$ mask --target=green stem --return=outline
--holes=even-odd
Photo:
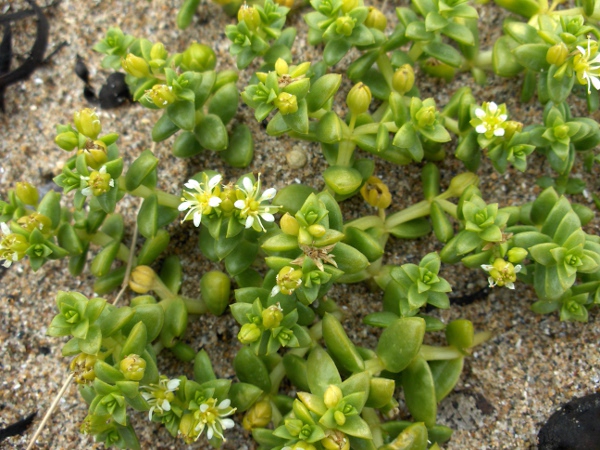
[[[394,227],[401,224],[418,218],[423,217],[428,215],[430,210],[430,204],[428,201],[424,200],[409,207],[401,211],[395,213],[389,216],[386,220],[385,225],[385,229],[387,232]]]
[[[483,70],[490,71],[492,70],[493,66],[492,60],[493,52],[492,50],[479,51],[472,61],[472,66],[476,67]]]
[[[198,315],[207,313],[208,309],[203,299],[199,298],[191,298],[180,296],[184,303],[189,314],[198,314]]]
[[[457,120],[447,117],[443,117],[443,124],[446,129],[450,131],[456,135],[460,135],[460,132]]]
[[[381,53],[378,57],[376,62],[381,73],[385,79],[387,84],[390,89],[392,89],[392,79],[394,71],[389,58],[386,53]]]
[[[338,154],[336,162],[337,166],[349,167],[351,166],[350,162],[356,145],[355,143],[349,140],[342,140],[339,145],[338,150]]]
[[[365,371],[371,375],[376,375],[385,370],[385,365],[381,359],[377,357],[373,358],[365,361]]]
[[[376,134],[378,130],[381,123],[373,123],[369,124],[361,125],[353,131],[353,135]],[[391,122],[382,122],[385,127],[389,130],[387,131],[394,133],[398,131],[398,128],[394,122],[390,121]]]
[[[420,43],[414,43],[410,50],[409,49],[408,55],[412,60],[412,61],[416,62],[423,52],[422,44]]]
[[[100,247],[104,247],[113,242],[114,238],[101,231],[98,231],[92,234],[89,234],[82,229],[76,228],[75,230],[78,237],[83,241],[87,241],[92,243]],[[130,253],[128,248],[123,244],[121,243],[117,252],[116,258],[124,262],[128,262]],[[135,266],[135,258],[132,264]]]
[[[589,282],[583,283],[579,285],[573,286],[571,288],[572,295],[576,295],[586,293],[591,293],[596,291],[600,285],[600,281],[593,281]]]
[[[345,227],[351,226],[359,229],[364,231],[370,228],[384,228],[384,222],[381,217],[370,215],[372,216],[367,216],[356,219],[346,223]]]
[[[459,350],[454,347],[447,346],[445,347],[438,347],[426,345],[422,345],[419,351],[420,356],[422,356],[425,360],[429,361],[436,360],[449,360],[459,358],[464,356]]]
[[[444,211],[456,219],[457,219],[457,205],[454,204],[444,199],[435,198],[437,202]]]
[[[152,189],[142,185],[132,191],[127,191],[125,181],[125,177],[120,177],[118,181],[119,183],[119,189],[130,193],[130,194],[144,199],[156,194],[158,202],[160,205],[169,207],[177,210],[181,202],[180,196],[173,195],[156,189]]]

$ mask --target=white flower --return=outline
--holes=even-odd
[[[161,376],[158,385],[143,386],[141,389],[145,389],[149,392],[141,392],[142,397],[145,399],[150,406],[149,415],[149,420],[152,420],[152,416],[155,410],[156,411],[161,414],[172,409],[170,403],[175,397],[173,393],[178,389],[181,381],[180,379],[174,379],[170,380],[165,376]]]
[[[471,124],[475,127],[476,132],[480,134],[484,134],[488,139],[494,136],[501,137],[505,134],[504,121],[505,123],[508,117],[506,110],[506,106],[503,104],[499,106],[494,102],[484,102],[482,106],[475,109],[475,118],[471,120]]]
[[[12,263],[17,261],[25,255],[25,252],[29,245],[26,238],[19,234],[12,233],[8,225],[4,222],[0,222],[0,233],[3,235],[0,240],[0,260],[4,260],[2,266],[6,268],[10,267]]]
[[[591,93],[591,86],[593,85],[596,90],[600,90],[600,54],[597,49],[597,43],[594,43],[594,51],[595,55],[592,59],[591,39],[588,36],[587,45],[585,49],[581,46],[577,46],[577,50],[581,53],[575,55],[573,62],[573,67],[576,73],[577,78],[580,84],[587,84],[588,88],[588,94]]]
[[[207,429],[207,437],[209,440],[216,436],[225,441],[222,431],[233,428],[235,424],[233,420],[226,417],[233,414],[237,409],[230,406],[231,401],[228,399],[222,401],[216,406],[217,399],[210,398],[200,404],[198,409],[194,413],[194,417],[197,421],[194,431],[197,435],[196,440],[201,435],[205,428]]]
[[[266,190],[261,195],[261,189],[260,172],[257,178],[257,182],[253,184],[249,177],[244,177],[242,181],[243,188],[237,188],[244,194],[245,198],[238,200],[234,203],[234,207],[240,210],[239,216],[244,222],[246,228],[252,228],[258,231],[266,231],[260,219],[270,222],[274,222],[274,215],[270,212],[277,212],[278,207],[270,205],[263,205],[260,203],[273,199],[276,193],[276,189],[272,188]]]
[[[200,226],[201,220],[203,214],[207,215],[212,213],[214,208],[218,207],[223,200],[219,197],[220,189],[218,186],[222,179],[221,175],[216,175],[209,179],[207,175],[203,174],[203,182],[201,183],[191,178],[184,186],[189,189],[196,192],[183,191],[182,203],[178,207],[179,211],[189,210],[182,221],[186,221],[191,214],[193,217],[193,222],[196,227]]]
[[[516,281],[516,274],[520,272],[523,267],[519,264],[515,266],[511,263],[501,258],[497,258],[492,265],[485,264],[481,265],[482,269],[489,273],[488,282],[490,287],[501,286],[499,287],[505,286],[510,289],[514,290],[515,288],[514,281]]]

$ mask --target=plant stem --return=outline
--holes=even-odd
[[[208,312],[208,308],[206,304],[202,298],[192,298],[181,296],[179,296],[183,301],[189,314],[204,314]]]
[[[453,347],[448,346],[444,347],[438,347],[426,345],[422,345],[419,351],[420,356],[422,356],[425,360],[429,361],[436,360],[448,360],[458,358],[464,356],[459,350]]]
[[[381,73],[384,77],[389,88],[391,89],[392,87],[393,68],[390,61],[389,56],[385,53],[381,53],[377,58],[376,62]]]
[[[359,229],[364,230],[371,228],[383,228],[385,224],[381,217],[370,215],[372,216],[367,216],[356,219],[346,223],[344,226],[347,227],[351,226]]]
[[[160,205],[169,207],[177,210],[181,202],[180,197],[157,189],[152,189],[146,186],[142,185],[131,191],[128,191],[126,188],[125,178],[121,176],[118,180],[119,184],[119,189],[128,192],[132,195],[146,199],[152,195],[156,195],[158,202]]]
[[[430,208],[430,204],[427,200],[423,200],[401,211],[394,213],[387,217],[385,224],[385,231],[389,232],[390,229],[396,226],[414,219],[426,216],[429,214]]]

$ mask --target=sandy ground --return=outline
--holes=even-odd
[[[591,311],[589,324],[561,323],[556,314],[538,317],[528,309],[534,298],[534,291],[521,285],[514,291],[494,289],[488,297],[470,305],[436,313],[443,321],[461,317],[472,320],[477,330],[490,330],[494,336],[466,361],[464,374],[455,390],[439,405],[439,422],[456,430],[446,449],[534,449],[538,429],[562,402],[596,391],[600,384],[600,358],[597,346],[600,330],[597,310]],[[98,89],[109,73],[100,69],[101,56],[90,50],[110,26],[119,26],[127,33],[163,42],[168,50],[181,52],[192,39],[214,45],[221,69],[233,66],[223,28],[231,20],[213,3],[203,3],[189,30],[179,32],[173,24],[179,1],[64,0],[46,11],[50,24],[49,52],[65,40],[66,45],[28,80],[8,87],[5,97],[6,113],[0,116],[0,197],[5,197],[16,181],[29,181],[43,190],[49,189],[67,155],[53,144],[55,123],[69,123],[74,111],[88,106],[82,95],[83,84],[74,74],[75,57],[79,54],[89,65],[93,85]],[[0,429],[37,410],[37,417],[28,433],[2,442],[1,448],[24,448],[68,373],[68,361],[59,354],[65,340],[46,336],[47,327],[55,313],[54,296],[58,290],[76,290],[92,295],[92,276],[70,277],[64,263],[47,264],[35,273],[27,264],[16,264],[0,273]],[[267,137],[245,106],[240,108],[235,120],[252,124],[257,154],[249,170],[263,173],[264,184],[281,188],[297,179],[320,189],[324,184],[319,174],[326,167],[317,146],[288,139]],[[475,86],[467,73],[448,84],[419,74],[416,80],[424,98],[432,95],[441,108],[455,89],[470,84],[478,101],[506,102],[512,118],[528,124],[540,121],[540,107],[535,103],[522,105],[518,103],[521,81],[490,77],[487,87]],[[539,191],[534,179],[551,171],[543,159],[534,156],[526,173],[511,171],[499,176],[487,162],[479,170],[485,200],[507,205],[531,201]],[[219,377],[234,377],[230,362],[235,352],[238,327],[231,316],[193,318],[187,340],[195,348],[205,348],[212,357]],[[59,449],[97,448],[91,439],[78,433],[87,409],[73,386],[69,388],[36,444],[38,448]],[[104,130],[121,133],[119,146],[127,164],[152,144],[149,131],[158,116],[136,104],[115,110],[99,111]],[[245,172],[224,167],[216,154],[208,153],[183,161],[170,155],[171,139],[154,147],[161,160],[159,188],[176,194],[189,176],[207,167],[223,171],[227,180]],[[365,315],[380,308],[381,294],[361,285],[336,288],[331,295],[349,313],[344,323],[352,337],[369,346],[376,343],[372,330],[360,323]],[[215,266],[203,260],[197,249],[197,232],[192,226],[172,226],[173,240],[168,252],[179,254],[185,263],[184,294],[197,295],[200,275]],[[375,174],[388,182],[394,198],[391,211],[399,210],[423,198],[415,166],[395,167],[377,160]],[[412,241],[391,240],[385,256],[389,263],[417,262],[425,253],[442,248],[433,237]],[[148,424],[144,414],[137,414],[134,422],[143,448],[172,449],[187,447],[154,424]],[[444,276],[452,283],[456,296],[468,294],[485,285],[485,273],[444,266]],[[484,45],[491,45],[501,25],[502,16],[496,6],[479,7]],[[15,54],[24,55],[32,43],[35,21],[27,20],[14,26]],[[223,447],[229,449],[253,449],[254,442],[238,424]],[[307,48],[304,25],[297,14],[292,17],[300,33],[294,48],[296,60],[310,60],[312,50]],[[159,363],[168,375],[191,374],[191,367],[162,354]],[[357,197],[341,206],[347,219],[370,213]],[[301,169],[290,169],[285,154],[293,149],[304,151],[309,163]],[[451,155],[441,165],[444,184],[463,168]],[[130,224],[138,201],[127,196],[120,207]],[[0,12],[26,8],[24,0],[0,0]],[[589,190],[599,191],[597,164],[593,175],[576,170],[587,182]],[[597,218],[586,228],[589,233],[598,233],[600,223]],[[396,21],[391,3],[384,9],[390,21]],[[202,438],[190,448],[209,448]],[[251,72],[241,73],[240,90]],[[588,202],[579,195],[574,201]]]

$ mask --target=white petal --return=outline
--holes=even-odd
[[[268,222],[274,222],[275,219],[273,215],[269,213],[265,212],[264,212],[260,214],[260,217],[264,220]]]
[[[475,111],[476,118],[477,117],[481,119],[486,116],[486,114],[484,110],[480,108],[476,108]]]
[[[177,379],[172,379],[168,381],[167,385],[167,389],[170,391],[172,391],[176,390],[179,386],[181,382],[181,380],[176,378]]]
[[[87,187],[81,190],[82,195],[87,196],[91,196],[93,193],[91,187]]]
[[[197,211],[194,215],[193,218],[193,222],[195,227],[199,227],[201,223],[202,214],[201,211]]]
[[[8,235],[11,234],[11,231],[7,224],[3,222],[1,222],[0,225],[1,230],[4,235]]]
[[[481,268],[484,270],[488,272],[493,269],[493,265],[483,264],[482,263]]]
[[[187,210],[188,209],[192,207],[192,202],[188,201],[184,201],[178,206],[178,210],[181,211]]]
[[[169,401],[165,399],[166,400],[163,400],[161,407],[164,411],[170,411],[171,409],[171,407]]]
[[[515,289],[514,283],[512,282],[509,282],[505,283],[505,286],[510,289],[513,290]]]
[[[199,190],[200,186],[199,182],[198,181],[194,179],[191,179],[186,183],[184,185],[187,189]]]
[[[154,396],[150,393],[146,392],[142,392],[141,395],[145,400],[148,400]]]
[[[477,133],[482,134],[486,133],[487,131],[487,126],[483,124],[479,124],[475,129]]]
[[[209,440],[212,439],[214,432],[212,427],[210,426],[209,425],[207,432],[207,437]]]
[[[249,195],[253,190],[254,185],[249,177],[245,177],[242,182],[242,184],[245,190]]]
[[[220,182],[222,178],[222,176],[221,175],[217,175],[213,177],[208,181],[208,188],[212,191]]]
[[[507,120],[508,117],[507,114],[502,114],[498,116],[498,118],[500,121],[504,121]]]
[[[489,102],[488,105],[488,110],[493,114],[495,114],[497,112],[498,108],[497,104],[494,102]]]
[[[8,268],[11,266],[12,262],[13,261],[7,260],[5,260],[3,264],[2,263],[3,267]]]
[[[99,173],[104,174],[107,172],[106,166],[102,166],[99,171]]]
[[[280,292],[280,288],[279,285],[275,285],[272,290],[270,294],[271,298],[272,297],[276,295]]]
[[[264,192],[260,198],[259,202],[272,199],[276,194],[276,189],[274,188],[269,188]]]
[[[247,217],[245,223],[245,228],[251,228],[254,222],[254,216],[251,215]]]
[[[592,84],[596,90],[600,90],[600,80],[598,77],[594,76],[591,76],[589,77],[592,83]]]
[[[214,207],[218,207],[222,201],[221,197],[211,196],[208,202],[209,206]]]
[[[235,426],[235,422],[231,419],[226,418],[221,420],[221,424],[224,430],[225,429],[230,429],[234,427]]]
[[[496,286],[496,282],[492,277],[488,277],[489,287],[494,287]]]
[[[205,412],[208,410],[209,406],[206,404],[204,403],[200,405],[199,410],[204,413]]]
[[[514,272],[517,273],[518,273],[522,270],[522,266],[521,265],[518,265],[514,266]]]
[[[498,128],[494,130],[493,134],[498,137],[501,137],[505,135],[505,129],[503,128]]]
[[[238,200],[234,203],[234,207],[238,209],[244,209],[246,205],[245,201],[243,200]]]
[[[152,417],[155,407],[151,407],[149,411],[149,419],[151,422],[152,418]]]
[[[230,399],[226,399],[219,403],[220,404],[216,407],[219,409],[225,409],[229,407],[231,403],[231,401]]]

